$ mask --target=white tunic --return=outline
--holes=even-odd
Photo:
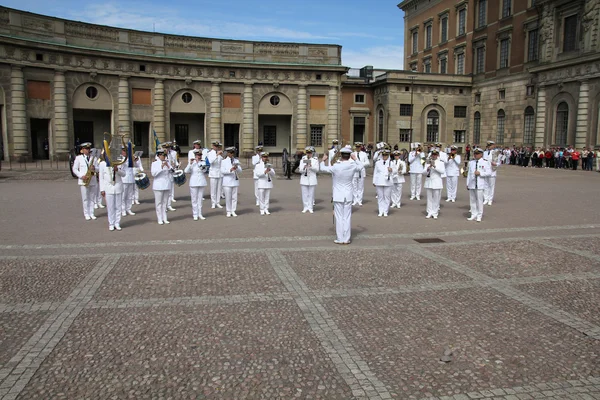
[[[188,181],[190,187],[203,187],[208,185],[206,180],[205,173],[202,168],[205,164],[201,161],[194,160],[187,164],[184,172],[187,174],[190,174]]]
[[[370,163],[367,152],[361,151],[353,153],[356,155],[358,161],[362,163],[365,169],[369,167]],[[357,178],[360,176],[361,178],[365,178],[366,173],[359,173],[357,170],[354,177]]]
[[[218,156],[216,151],[214,149],[209,151],[207,155],[209,163],[210,163],[209,178],[222,178],[220,165],[222,160],[223,159],[221,155]]]
[[[88,164],[93,163],[97,171],[98,169],[99,165],[97,157],[92,160],[92,156],[88,156],[90,161],[87,161],[84,155],[78,155],[75,160],[72,168],[73,172],[78,178],[78,185],[83,186],[85,185],[82,179],[88,172]],[[90,179],[89,186],[96,186],[96,179]]]
[[[391,161],[393,170],[392,175],[392,182],[395,183],[404,183],[405,181],[404,174],[406,174],[406,164],[404,161],[400,160],[393,160]]]
[[[423,174],[429,173],[429,175],[426,179],[424,184],[424,188],[429,189],[443,189],[443,182],[442,178],[445,173],[445,165],[442,161],[438,160],[433,161],[434,167],[426,163]]]
[[[423,172],[423,166],[421,162],[421,161],[425,156],[426,155],[422,152],[421,151],[418,155],[416,151],[411,151],[409,154],[410,173],[413,174],[418,174]]]
[[[462,161],[461,156],[457,154],[454,159],[450,158],[449,158],[447,163],[446,164],[446,175],[449,177],[459,176],[460,174],[460,169]]]
[[[314,157],[310,159],[310,166],[308,166],[309,160],[305,155],[301,160],[298,171],[301,173],[300,181],[300,185],[311,186],[317,186],[317,173],[319,170],[319,164],[318,159]]]
[[[170,166],[162,167],[162,161],[158,160],[152,163],[151,168],[151,174],[154,178],[152,188],[154,190],[170,190],[172,185]]]
[[[258,182],[257,183],[259,189],[269,189],[273,188],[273,180],[275,176],[275,172],[272,167],[268,174],[266,173],[266,169],[262,161],[255,165],[254,170],[254,174],[257,178]]]
[[[324,162],[320,163],[320,171],[333,174],[332,175],[333,202],[352,202],[353,198],[353,186],[352,182],[354,174],[357,170],[364,170],[364,166],[359,162],[351,160],[346,161],[341,161],[331,166],[326,166]]]
[[[221,172],[223,179],[222,187],[235,187],[239,186],[239,179],[236,179],[236,175],[235,171],[231,171],[232,166],[233,166],[232,162],[232,158],[228,157],[221,161],[220,166],[221,164]],[[242,171],[241,165],[237,165],[237,174],[240,174]]]
[[[253,173],[253,179],[258,179],[256,172],[254,167],[259,163],[261,162],[261,158],[260,154],[256,154],[252,156],[252,165],[254,170]]]
[[[118,167],[117,171],[113,171],[113,167],[107,167],[106,162],[102,161],[100,164],[99,178],[100,186],[100,192],[104,192],[110,195],[119,194],[123,192],[122,178],[126,174],[122,167]]]
[[[373,184],[376,186],[392,186],[393,182],[391,178],[393,171],[389,172],[388,168],[392,168],[390,159],[385,160],[382,158],[375,162],[374,166],[373,179]]]
[[[467,186],[468,190],[479,189],[487,189],[488,185],[488,181],[485,178],[491,175],[491,164],[487,161],[482,158],[478,160],[473,159],[469,161],[468,167]],[[480,175],[477,177],[474,173],[476,169],[480,171]]]

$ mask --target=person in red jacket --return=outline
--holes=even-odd
[[[571,157],[573,170],[577,170],[578,163],[580,158],[580,154],[578,150],[576,149],[571,153]]]
[[[550,168],[554,166],[553,164],[554,158],[553,152],[549,149],[546,149],[545,156],[546,168]]]

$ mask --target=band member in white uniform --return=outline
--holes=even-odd
[[[212,142],[212,150],[209,151],[207,155],[210,166],[209,172],[211,204],[211,208],[223,208],[220,202],[220,195],[222,188],[222,184],[221,163],[223,159],[222,145],[219,141]]]
[[[305,148],[305,154],[300,162],[298,170],[301,173],[300,182],[303,207],[302,213],[307,213],[305,212],[313,213],[314,197],[317,184],[317,174],[319,170],[319,163],[317,158],[313,157],[314,151],[311,146]]]
[[[364,193],[364,186],[366,171],[357,171],[353,179],[353,194],[354,196],[352,205],[357,205],[362,206],[362,204]],[[366,170],[370,164],[367,153],[361,150],[363,145],[361,142],[354,142],[355,150],[355,154],[358,161],[362,163]]]
[[[120,211],[122,216],[131,215],[135,215],[135,213],[131,210],[133,201],[133,194],[135,185],[134,168],[129,166],[129,159],[125,163],[120,166],[125,173],[125,175],[122,179],[123,192],[122,195],[122,201]],[[126,148],[122,146],[121,153],[122,159],[127,158],[127,152]]]
[[[257,176],[259,196],[260,210],[260,215],[269,215],[270,194],[273,187],[273,181],[275,177],[275,172],[270,163],[269,162],[269,152],[261,152],[261,162],[257,163],[254,168],[254,175]]]
[[[121,218],[122,202],[122,196],[123,190],[122,179],[126,174],[123,165],[119,166],[108,166],[105,160],[100,163],[100,189],[101,195],[105,198],[107,210],[109,227],[109,231],[117,230],[121,230],[120,222]]]
[[[86,220],[93,220],[97,219],[94,214],[94,208],[97,185],[97,181],[96,177],[97,173],[97,160],[89,156],[91,147],[91,143],[87,142],[81,145],[82,154],[78,155],[75,160],[72,168],[73,172],[78,178],[78,182],[82,199],[83,209],[84,216]],[[85,186],[82,178],[84,178],[88,172],[88,169],[92,171],[88,186]]]
[[[446,172],[447,180],[446,178],[447,197],[446,202],[456,202],[458,182],[460,174],[460,170],[462,163],[461,156],[457,152],[457,147],[453,145],[450,148],[450,154],[448,158],[448,162],[446,164]]]
[[[196,159],[196,154],[195,150],[200,150],[200,155],[205,155],[206,151],[202,148],[201,144],[201,140],[198,139],[193,142],[193,147],[192,149],[188,151],[188,164],[194,162]]]
[[[401,199],[403,184],[405,181],[404,175],[406,174],[406,164],[401,158],[401,152],[397,150],[393,152],[394,159],[391,161],[392,165],[392,180],[393,184],[392,188],[391,197],[392,208],[401,208]]]
[[[204,189],[207,185],[206,176],[206,163],[203,162],[202,149],[193,149],[195,159],[188,163],[184,171],[186,174],[190,174],[189,179],[189,183],[192,206],[192,211],[194,221],[201,220],[207,219],[202,214],[202,200]]]
[[[410,174],[411,186],[411,195],[410,200],[420,200],[420,198],[422,187],[422,181],[424,168],[423,167],[422,161],[425,157],[421,144],[417,142],[414,149],[409,153]]]
[[[335,138],[332,142],[332,146],[327,153],[328,155],[329,162],[331,162],[339,149],[339,141],[336,139]]]
[[[167,218],[167,212],[166,212],[168,200],[173,182],[171,176],[173,170],[167,159],[165,149],[160,149],[155,153],[158,159],[151,164],[151,175],[154,177],[152,187],[155,198],[155,205],[158,223],[159,225],[168,224],[170,223]]]
[[[467,188],[469,189],[471,215],[468,219],[469,221],[476,220],[481,223],[483,213],[484,192],[489,184],[486,178],[491,174],[491,164],[483,158],[483,150],[479,148],[474,148],[474,158],[468,162]]]
[[[391,192],[393,184],[392,177],[393,169],[391,163],[389,150],[386,149],[381,151],[381,156],[379,160],[374,163],[373,180],[373,185],[376,187],[378,204],[378,217],[387,217],[391,201]]]
[[[133,170],[134,176],[134,181],[135,179],[135,175],[144,171],[141,159],[142,158],[138,157],[134,160],[134,166]],[[139,198],[139,190],[140,190],[136,183],[135,185],[134,183],[134,192],[132,204],[140,205]]]
[[[167,153],[167,159],[169,163],[174,169],[178,169],[180,165],[178,158],[178,153],[173,149],[173,145],[171,142],[167,142],[164,144],[166,155]],[[170,189],[171,190],[170,195],[168,200],[167,209],[169,211],[175,211],[176,209],[172,207],[172,203],[177,202],[174,197],[174,189],[175,185],[173,183]],[[171,180],[173,181],[173,175],[170,175]]]
[[[324,154],[320,167],[321,172],[332,173],[332,198],[334,206],[334,211],[336,231],[336,239],[333,243],[340,244],[350,244],[351,240],[351,227],[352,205],[353,196],[352,189],[352,182],[354,174],[357,170],[364,170],[364,165],[356,160],[356,156],[352,154],[352,149],[349,147],[343,147],[341,151],[340,161],[332,166],[327,166],[328,156]]]
[[[496,178],[497,176],[497,169],[500,165],[502,156],[500,150],[496,149],[495,142],[491,141],[487,141],[488,148],[483,154],[483,158],[488,161],[491,165],[491,174],[485,178],[488,182],[488,186],[484,193],[484,200],[483,204],[486,205],[491,206],[494,198]]]
[[[432,218],[437,219],[439,215],[441,195],[443,187],[443,182],[442,177],[445,173],[445,164],[438,159],[439,155],[439,151],[435,148],[431,153],[429,160],[425,164],[423,173],[426,177],[424,186],[427,192],[427,214],[426,218]]]
[[[256,206],[260,206],[258,187],[258,178],[255,172],[254,173],[255,167],[256,165],[261,162],[261,155],[263,148],[262,146],[256,146],[255,149],[255,153],[252,157],[253,178],[254,180],[254,191],[256,202]]]
[[[234,158],[236,150],[235,146],[226,148],[227,157],[221,161],[221,172],[223,179],[223,189],[225,193],[226,207],[226,217],[237,217],[236,211],[237,207],[239,180],[238,174],[242,172],[242,169],[239,160]]]

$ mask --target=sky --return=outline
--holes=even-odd
[[[231,39],[337,44],[342,46],[342,65],[357,69],[369,64],[378,69],[403,69],[403,12],[396,7],[400,0],[378,0],[266,0],[258,1],[227,0],[197,1],[175,0],[118,1],[56,0],[2,0],[2,6],[63,18],[130,29],[194,36]]]

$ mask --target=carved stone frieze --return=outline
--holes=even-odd
[[[264,43],[254,44],[254,54],[265,54],[287,56],[299,56],[299,46],[292,44],[278,44]]]
[[[0,23],[4,24],[8,24],[9,22],[9,15],[8,10],[3,10],[5,9],[1,10],[0,11]]]
[[[135,44],[148,45],[152,45],[152,37],[153,36],[136,33],[130,33],[129,36],[129,42]]]
[[[228,53],[240,53],[244,52],[244,45],[242,44],[222,44],[221,47],[221,52]]]
[[[188,49],[202,51],[212,51],[212,41],[193,38],[189,38],[177,36],[172,36],[166,35],[164,42],[166,48]]]
[[[88,39],[101,40],[111,41],[115,42],[118,41],[119,35],[118,30],[113,28],[98,26],[91,26],[87,24],[72,22],[65,22],[65,34],[80,37]]]
[[[549,84],[557,83],[565,81],[595,78],[600,77],[600,61],[597,62],[573,66],[550,71],[545,71],[538,74],[538,80],[540,83]]]
[[[34,17],[30,16],[24,16],[22,19],[22,26],[25,28],[34,30],[41,31],[48,33],[54,33],[53,25],[52,21]]]
[[[308,49],[308,56],[311,57],[326,57],[328,53],[327,49],[323,48],[319,48],[313,47]]]

